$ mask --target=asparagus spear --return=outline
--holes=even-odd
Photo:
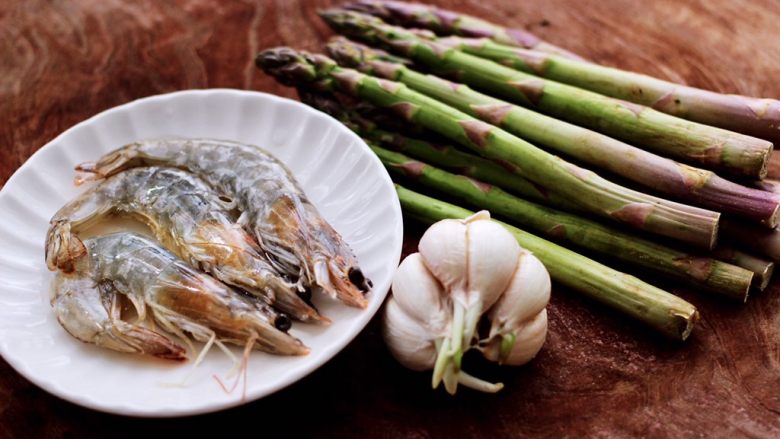
[[[299,53],[287,47],[262,51],[255,60],[259,66],[282,82],[292,85],[310,84],[326,90],[336,89],[366,99],[381,108],[392,108],[408,120],[420,124],[489,158],[502,161],[512,171],[537,184],[555,184],[558,193],[570,199],[589,212],[647,231],[711,249],[716,241],[719,213],[672,202],[625,188],[602,178],[590,171],[578,167],[548,153],[498,128],[483,122],[442,103],[412,90],[402,84],[369,76],[350,69],[340,67],[332,60],[324,56]]]
[[[383,45],[443,75],[454,76],[462,82],[480,88],[518,103],[573,123],[600,131],[613,137],[646,147],[660,154],[739,176],[761,179],[765,175],[768,158],[772,150],[771,142],[688,121],[642,106],[528,74],[420,37],[413,32],[399,27],[388,25],[375,17],[346,10],[329,10],[320,14],[335,30],[371,43]]]
[[[744,217],[773,227],[777,225],[780,214],[780,196],[730,182],[706,170],[683,165],[587,129],[543,115],[472,90],[466,85],[452,83],[430,75],[421,74],[394,60],[390,61],[385,52],[352,42],[342,37],[331,40],[327,46],[330,55],[341,65],[357,68],[366,73],[405,83],[409,87],[504,129],[535,144],[544,145],[562,153],[678,199],[707,208]]]
[[[641,74],[608,67],[534,50],[529,50],[496,43],[486,38],[471,38],[450,37],[435,40],[449,47],[456,47],[465,52],[495,61],[522,71],[613,97],[652,107],[657,110],[682,118],[766,139],[776,143],[780,141],[780,101],[772,99],[763,99],[730,94],[723,94],[678,84]]]
[[[690,254],[670,248],[602,224],[518,198],[497,187],[463,176],[453,174],[395,152],[370,144],[371,148],[389,170],[395,174],[405,176],[416,182],[475,206],[486,209],[550,240],[573,244],[673,278],[702,288],[708,291],[746,302],[754,272],[709,257]],[[724,256],[732,257],[737,255],[730,253]]]
[[[546,53],[551,53],[574,59],[582,58],[566,50],[541,40],[536,36],[522,29],[512,28],[506,28],[470,15],[463,14],[429,5],[388,0],[360,0],[345,6],[345,8],[379,17],[386,21],[408,27],[420,27],[429,29],[439,34],[455,34],[476,37],[487,37],[507,45],[532,49]]]
[[[680,298],[629,275],[617,271],[567,249],[508,225],[503,224],[515,237],[520,245],[535,254],[544,264],[553,280],[642,322],[673,339],[686,340],[699,316],[694,306]],[[397,192],[403,209],[406,213],[429,224],[447,218],[465,218],[473,213],[465,209],[425,196],[396,185]]]

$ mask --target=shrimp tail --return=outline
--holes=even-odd
[[[77,261],[86,254],[86,249],[82,241],[77,237],[71,233],[71,226],[68,221],[53,223],[47,233],[45,248],[45,260],[48,268],[52,271],[60,270],[67,273],[73,272]]]
[[[95,162],[85,162],[77,165],[75,168],[77,175],[74,180],[76,185],[80,185],[86,182],[99,180],[115,174],[125,169],[135,166],[136,162],[141,158],[138,149],[137,144],[131,144],[105,155]]]

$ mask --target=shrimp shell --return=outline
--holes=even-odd
[[[83,164],[75,168],[81,173],[76,182],[104,178],[128,168],[153,165],[171,166],[187,170],[199,176],[221,194],[234,200],[241,213],[239,222],[252,232],[263,250],[273,257],[277,268],[288,275],[297,277],[303,286],[319,290],[350,305],[363,308],[368,304],[364,296],[372,284],[363,274],[353,253],[339,235],[319,214],[303,193],[291,173],[281,162],[259,147],[228,141],[204,139],[162,139],[139,142],[127,145],[106,155],[96,162]]]
[[[105,216],[117,213],[136,217],[148,225],[163,244],[191,264],[208,272],[224,282],[236,286],[265,300],[302,321],[328,322],[297,294],[295,286],[283,279],[263,255],[255,240],[231,219],[225,202],[220,200],[208,185],[193,175],[179,169],[151,167],[131,169],[112,176],[92,187],[64,206],[53,216],[47,238],[47,263],[50,269],[70,270],[71,261],[81,253],[77,244],[72,241],[72,234]]]
[[[206,342],[216,337],[225,342],[244,344],[253,341],[253,348],[280,355],[303,355],[309,351],[298,339],[274,327],[274,317],[256,301],[252,301],[208,275],[197,271],[152,240],[133,233],[116,233],[90,239],[84,241],[85,254],[73,263],[74,271],[70,273],[58,272],[58,288],[55,292],[55,310],[61,323],[74,335],[82,333],[70,329],[88,326],[90,313],[68,313],[66,304],[60,305],[60,298],[70,295],[81,295],[92,304],[96,303],[93,285],[103,285],[128,297],[136,307],[141,321],[151,314],[157,324],[178,335],[190,334],[196,340]],[[99,340],[97,337],[76,337],[86,341]],[[106,347],[115,348],[109,344],[101,344]]]

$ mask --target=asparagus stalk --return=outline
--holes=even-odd
[[[345,8],[379,17],[386,21],[401,25],[406,27],[425,28],[444,35],[453,34],[475,37],[487,37],[506,45],[532,49],[546,53],[551,53],[574,59],[582,58],[566,50],[541,40],[536,36],[522,29],[514,28],[506,28],[470,15],[463,14],[429,5],[388,0],[360,0],[345,6]]]
[[[678,340],[686,340],[699,316],[694,306],[680,298],[629,275],[617,271],[576,253],[509,225],[503,224],[515,237],[520,245],[535,254],[544,264],[553,280],[642,322],[671,338]],[[465,209],[425,196],[396,185],[397,192],[403,209],[406,213],[429,224],[447,218],[465,218],[473,213]]]
[[[558,193],[571,199],[588,212],[653,233],[712,249],[716,239],[719,213],[672,202],[622,187],[550,154],[502,130],[410,89],[402,84],[369,76],[350,69],[340,67],[332,60],[324,56],[299,53],[287,47],[262,51],[255,60],[259,66],[282,82],[292,85],[310,84],[326,90],[337,90],[363,98],[382,108],[391,108],[410,121],[420,124],[489,158],[502,161],[512,171],[537,184],[554,182]]]
[[[472,90],[466,85],[452,83],[430,75],[421,74],[398,62],[387,60],[386,53],[350,41],[342,37],[331,40],[327,46],[330,55],[341,65],[357,68],[365,73],[401,82],[414,89],[480,119],[498,126],[532,143],[544,145],[562,153],[683,201],[718,211],[732,214],[775,227],[780,215],[780,196],[729,182],[710,171],[681,164],[598,133],[506,102]]]
[[[744,247],[752,253],[761,255],[769,258],[774,261],[780,261],[780,229],[767,229],[748,224],[744,224],[738,221],[731,219],[724,219],[722,223],[724,240],[730,244]]]
[[[390,171],[467,203],[490,211],[506,218],[523,228],[537,233],[553,241],[568,243],[600,253],[698,287],[710,292],[745,302],[754,274],[749,270],[704,256],[695,255],[676,250],[602,224],[530,202],[514,196],[497,187],[460,175],[456,175],[375,145],[369,146]],[[745,257],[734,252],[723,256],[734,257]]]
[[[758,290],[763,291],[768,285],[772,277],[774,266],[774,262],[741,251],[732,247],[724,246],[719,246],[713,253],[715,257],[722,261],[725,261],[738,267],[748,270],[754,274],[752,278],[752,285]]]
[[[764,177],[769,156],[772,150],[771,142],[688,121],[642,106],[535,76],[425,39],[406,29],[386,24],[375,17],[346,10],[330,10],[320,14],[335,30],[371,43],[383,45],[443,75],[455,76],[462,82],[493,93],[523,105],[582,126],[597,130],[616,138],[641,145],[660,154],[739,176],[760,179]]]
[[[678,84],[641,74],[608,67],[534,50],[523,49],[497,43],[487,38],[471,38],[449,37],[436,40],[449,47],[456,47],[465,52],[495,61],[522,71],[613,97],[648,106],[671,115],[769,140],[776,143],[780,141],[780,101],[772,99],[763,99],[730,94],[723,94]]]

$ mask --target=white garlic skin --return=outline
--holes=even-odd
[[[406,257],[399,266],[394,276],[392,286],[393,296],[403,311],[412,318],[420,322],[427,322],[427,326],[434,330],[441,328],[442,332],[446,325],[447,315],[444,306],[448,303],[442,286],[426,267],[419,252]]]
[[[406,314],[392,296],[384,306],[383,335],[385,342],[394,358],[402,365],[407,368],[419,371],[432,369],[436,360],[437,352],[435,343],[428,329],[417,321]]]
[[[466,279],[463,275],[467,265],[467,252],[468,246],[466,238],[466,225],[460,220],[448,220],[438,221],[427,229],[419,241],[418,250],[426,266],[433,275],[443,286],[448,291],[464,291],[466,287]]]
[[[503,360],[500,364],[519,366],[527,363],[535,357],[541,349],[546,339],[548,321],[546,308],[544,309],[529,322],[515,330],[516,341],[508,357]],[[498,361],[497,357],[491,361]]]
[[[521,249],[513,235],[497,222],[491,221],[478,221],[469,223],[468,232],[469,236],[468,285],[468,290],[473,295],[478,294],[483,302],[483,307],[480,314],[494,305],[506,289],[514,275],[521,252]]]
[[[514,334],[515,342],[507,358],[503,359],[502,364],[521,365],[531,360],[541,348],[546,338],[547,328],[547,316],[546,307],[550,297],[551,283],[549,275],[543,264],[529,252],[522,251],[515,274],[505,292],[487,315],[491,325],[487,346],[482,348],[483,356],[492,361],[500,361],[501,335]]]
[[[515,239],[503,226],[491,220],[488,211],[481,211],[464,220],[448,219],[433,224],[424,234],[420,240],[419,251],[426,266],[441,283],[453,299],[462,301],[465,307],[478,299],[482,301],[482,311],[486,310],[494,304],[511,280],[520,254],[520,248]]]
[[[392,286],[392,295],[386,304],[384,309],[383,334],[386,343],[392,355],[405,367],[415,370],[425,370],[432,369],[437,355],[436,340],[446,332],[450,314],[444,307],[446,303],[443,287],[425,266],[419,253],[414,253],[404,259],[395,273]]]

